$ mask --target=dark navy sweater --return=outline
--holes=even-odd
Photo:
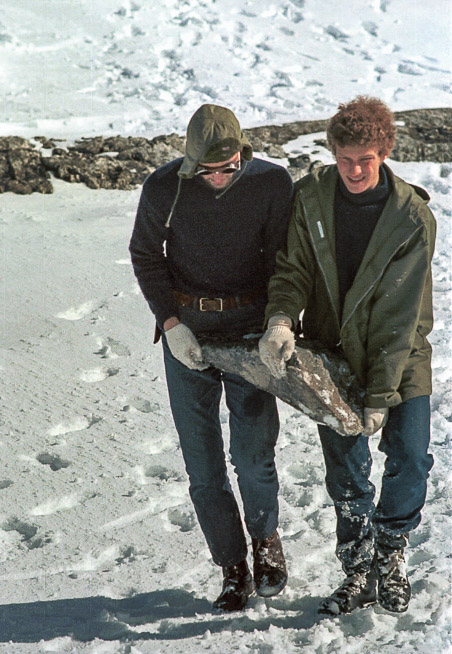
[[[178,307],[173,298],[173,290],[209,297],[228,297],[266,287],[273,270],[276,252],[284,243],[292,203],[293,185],[288,172],[280,166],[258,159],[248,162],[239,179],[222,194],[211,188],[197,177],[182,180],[169,227],[165,226],[177,193],[179,179],[177,172],[182,162],[180,158],[161,167],[151,174],[144,183],[130,245],[133,267],[141,289],[160,326],[171,316],[178,316]]]

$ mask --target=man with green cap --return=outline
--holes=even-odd
[[[185,156],[160,167],[144,183],[130,246],[133,267],[143,294],[156,318],[157,327],[161,332],[170,403],[190,483],[190,495],[214,562],[223,569],[223,588],[213,607],[227,611],[243,609],[253,591],[253,581],[247,562],[247,543],[237,503],[228,480],[218,407],[223,389],[229,413],[231,463],[235,469],[244,510],[244,521],[252,541],[254,586],[261,597],[275,595],[283,589],[287,580],[285,561],[278,532],[278,482],[274,459],[279,423],[275,398],[235,375],[223,372],[204,363],[197,335],[205,334],[249,333],[261,330],[267,298],[267,283],[273,272],[275,256],[285,239],[291,206],[293,186],[287,171],[278,165],[253,157],[252,148],[232,110],[207,103],[196,111],[188,124]]]

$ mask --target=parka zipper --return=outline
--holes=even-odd
[[[358,299],[349,315],[343,324],[340,329],[340,333],[342,334],[344,328],[349,321],[359,305],[372,289],[376,285],[383,275],[386,268],[388,264],[397,252],[409,242],[422,227],[420,225],[407,239],[396,248],[388,258],[381,270],[380,274],[376,278],[370,285],[362,296]]]
[[[330,302],[335,316],[338,328],[339,334],[341,331],[340,322],[335,306],[332,294],[324,268],[321,262],[320,257],[312,231],[310,222],[308,219],[306,222],[311,239],[318,264],[323,276],[328,294],[330,298]],[[320,221],[317,221],[317,226],[322,239],[326,237],[323,234],[323,227]],[[302,202],[306,217],[309,215],[306,211],[306,208]],[[337,347],[341,344],[340,340],[336,347]]]

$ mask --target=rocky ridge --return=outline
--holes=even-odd
[[[112,189],[129,190],[142,184],[147,175],[163,164],[184,154],[185,139],[175,133],[148,139],[141,137],[102,137],[84,138],[67,147],[61,147],[61,141],[39,136],[30,141],[18,136],[0,137],[0,193],[7,192],[22,194],[53,192],[52,176],[70,182],[83,183],[93,189]],[[452,107],[395,112],[398,127],[396,145],[390,157],[399,161],[430,161],[442,163],[452,163]],[[297,121],[278,126],[274,125],[257,127],[244,130],[256,153],[265,153],[273,158],[287,159],[284,145],[302,135],[325,132],[327,120],[309,121]],[[288,170],[295,180],[321,163],[306,153],[296,157],[288,157]],[[320,146],[326,146],[326,140],[320,137],[315,143]],[[444,176],[450,173],[449,167],[444,167]]]

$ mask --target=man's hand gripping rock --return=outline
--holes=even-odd
[[[295,338],[292,329],[292,322],[291,318],[281,312],[271,317],[268,322],[268,327],[265,333],[259,341],[259,352],[261,360],[268,368],[273,376],[280,379],[286,375],[286,363],[292,355],[295,349]]]
[[[380,428],[384,427],[387,421],[389,412],[388,408],[377,409],[373,408],[365,407],[364,410],[364,428],[362,433],[367,436],[370,436],[377,432]]]
[[[201,347],[194,334],[185,324],[179,322],[167,330],[165,334],[169,348],[173,356],[189,368],[195,370],[206,370],[209,366],[204,363],[202,359],[202,352]]]

